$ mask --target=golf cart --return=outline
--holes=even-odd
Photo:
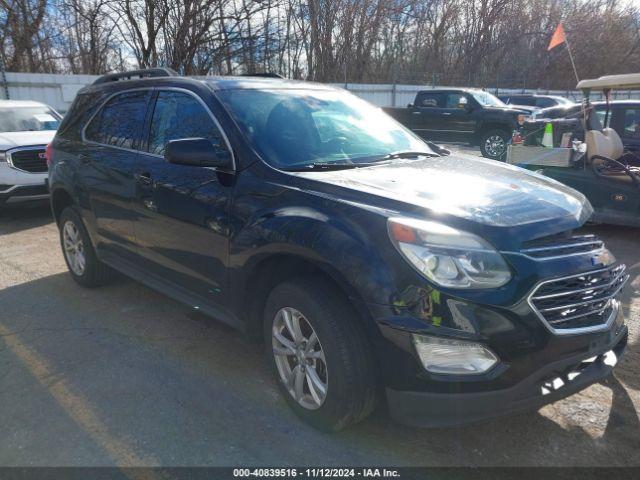
[[[579,81],[577,88],[583,91],[584,98],[581,118],[577,120],[538,120],[534,123],[525,124],[520,132],[514,132],[514,139],[508,149],[507,162],[535,170],[583,193],[590,201],[594,209],[592,222],[640,227],[640,156],[624,150],[623,142],[617,132],[609,127],[610,117],[610,94],[613,89],[640,89],[640,74],[626,74],[601,77],[597,79]],[[592,90],[602,91],[606,99],[606,108],[603,115],[591,107],[589,96]],[[544,129],[544,141],[539,141],[541,129]],[[640,118],[635,128],[640,136]]]

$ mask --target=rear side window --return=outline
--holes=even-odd
[[[81,141],[81,132],[82,128],[95,110],[98,100],[96,97],[88,94],[78,94],[75,99],[70,109],[64,117],[57,133],[57,137],[68,140]]]
[[[424,107],[441,108],[444,103],[444,94],[440,93],[420,92],[418,95],[416,107]]]
[[[119,94],[110,99],[91,121],[85,132],[85,139],[99,143],[122,148],[135,149],[139,138],[140,131],[144,123],[146,111],[150,94],[146,90]]]
[[[216,146],[225,149],[220,132],[205,107],[194,97],[187,93],[171,91],[161,91],[158,95],[153,115],[149,136],[149,143],[148,152],[163,156],[167,142],[172,140],[188,138],[205,138],[209,140]]]

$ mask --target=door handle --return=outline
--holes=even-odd
[[[152,211],[157,212],[157,207],[155,203],[152,199],[144,199],[143,201],[143,205],[148,209]]]
[[[451,112],[442,112],[442,115],[450,116],[451,114]]]
[[[422,113],[419,111],[412,111],[411,113],[414,115],[419,115]]]
[[[151,178],[151,176],[149,172],[142,172],[134,174],[134,179],[139,183],[143,185],[151,185],[153,182]]]
[[[81,154],[79,157],[80,163],[85,165],[90,163],[91,162],[91,158],[87,155],[85,154]]]

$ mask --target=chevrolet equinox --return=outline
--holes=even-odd
[[[80,91],[46,152],[50,175],[51,203],[66,263],[73,279],[86,288],[103,284],[116,270],[245,332],[253,340],[262,343],[282,394],[296,414],[319,429],[334,431],[363,419],[381,404],[400,422],[423,426],[454,425],[538,407],[574,393],[608,376],[626,347],[627,331],[617,296],[629,276],[598,237],[574,232],[588,220],[593,210],[583,195],[546,177],[505,164],[451,152],[423,140],[373,106],[343,90],[325,85],[256,76],[189,79],[163,68],[106,75]]]

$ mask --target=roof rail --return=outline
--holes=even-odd
[[[285,77],[276,73],[270,72],[262,72],[258,73],[249,73],[241,74],[240,76],[256,77],[277,78],[284,79]]]
[[[169,68],[164,67],[162,68],[155,68],[134,70],[118,73],[108,74],[101,76],[93,82],[93,85],[101,84],[121,80],[128,80],[136,78],[166,77],[171,76],[180,76],[177,72]]]

